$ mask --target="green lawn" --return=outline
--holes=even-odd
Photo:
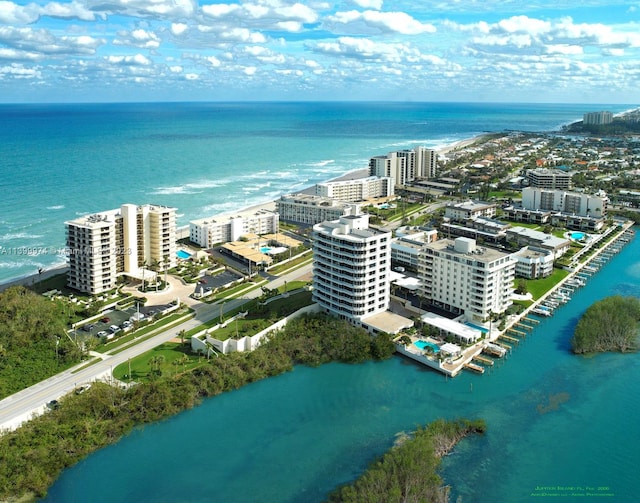
[[[155,377],[152,370],[159,370],[162,376],[172,376],[187,371],[191,370],[202,363],[202,357],[191,353],[190,347],[186,341],[184,345],[169,342],[163,344],[116,367],[113,372],[115,378],[124,382],[128,382],[131,380],[141,382],[146,382]],[[131,375],[129,378],[129,364],[131,369]],[[156,356],[158,360],[151,360],[155,358]]]
[[[532,295],[535,300],[539,299],[541,297],[558,283],[570,273],[568,271],[560,269],[555,269],[551,276],[543,279],[531,280],[526,280],[527,289]]]

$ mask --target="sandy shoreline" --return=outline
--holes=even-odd
[[[38,281],[46,279],[59,274],[65,273],[69,267],[65,265],[62,265],[44,270],[41,274],[34,274],[8,280],[8,281],[0,283],[0,292],[12,286],[21,285],[30,285]],[[275,211],[277,199],[259,203],[243,208],[229,212],[222,213],[216,216],[250,213],[254,213],[261,210]],[[483,134],[462,140],[434,149],[438,155],[443,155],[454,150],[463,148],[472,144],[484,138],[487,134]],[[350,171],[337,177],[327,180],[329,182],[348,180],[363,178],[368,176],[368,168],[365,167]],[[315,184],[306,188],[294,193],[296,194],[315,194]],[[178,230],[188,228],[188,225],[179,227]]]

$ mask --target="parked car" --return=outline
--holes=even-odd
[[[110,322],[110,318],[106,317],[102,317],[100,321],[104,323],[108,323]]]
[[[58,408],[59,406],[59,402],[56,400],[52,400],[46,404],[49,409],[54,410]]]
[[[91,384],[87,384],[80,386],[75,389],[75,394],[77,394],[78,395],[83,393],[88,390],[91,386]]]
[[[105,331],[101,331],[96,334],[96,337],[105,337],[109,334]]]
[[[122,324],[122,327],[129,327],[133,324],[128,320],[125,320]]]
[[[115,325],[111,325],[109,328],[112,333],[114,334],[120,331],[121,330],[119,326]]]
[[[95,324],[91,323],[83,326],[82,329],[84,331],[89,332],[95,328]]]

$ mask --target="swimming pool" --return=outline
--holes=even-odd
[[[438,353],[440,350],[439,346],[431,342],[418,340],[413,343],[415,346],[422,350],[423,350],[427,347],[431,347],[432,348],[434,353]]]
[[[267,247],[265,246],[260,248],[260,252],[264,254],[268,254],[271,250],[271,247]]]
[[[571,232],[570,236],[571,238],[572,239],[577,241],[581,240],[585,238],[585,233],[581,232]]]
[[[176,253],[177,257],[181,259],[186,260],[190,258],[191,256],[192,255],[183,250],[178,250]]]
[[[489,332],[489,330],[483,326],[477,325],[471,322],[465,322],[464,324],[474,329],[478,330],[482,333],[485,334]]]

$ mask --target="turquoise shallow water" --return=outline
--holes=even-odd
[[[3,196],[0,217],[0,282],[37,272],[38,268],[64,264],[64,222],[84,214],[116,208],[125,203],[170,205],[178,208],[178,225],[186,225],[190,220],[238,210],[367,166],[370,157],[421,144],[433,148],[489,131],[519,130],[548,131],[580,118],[584,112],[603,109],[619,112],[630,106],[513,104],[433,103],[152,103],[144,104],[102,104],[0,105],[0,190]]]
[[[297,367],[294,371],[206,401],[201,406],[166,421],[137,430],[117,444],[100,451],[63,473],[45,500],[49,502],[117,502],[142,501],[167,502],[321,502],[332,489],[359,476],[369,462],[391,447],[397,434],[438,418],[481,417],[488,422],[488,434],[466,438],[443,463],[442,477],[454,487],[452,501],[487,503],[532,501],[541,498],[537,487],[583,487],[609,487],[615,502],[637,502],[637,468],[640,464],[637,423],[640,412],[640,354],[603,354],[591,358],[577,357],[569,353],[569,341],[578,318],[592,302],[612,294],[640,296],[640,240],[635,239],[551,318],[541,320],[540,326],[503,361],[482,376],[468,373],[451,380],[396,356],[386,362],[357,365],[332,364],[316,368]],[[573,498],[566,490],[556,498]]]

